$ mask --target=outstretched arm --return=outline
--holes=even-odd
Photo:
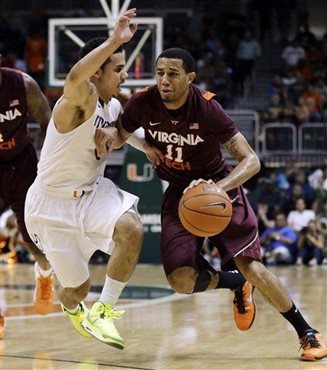
[[[127,11],[118,21],[113,32],[112,36],[101,45],[87,54],[87,55],[74,65],[67,76],[64,87],[64,96],[72,102],[78,103],[82,101],[89,92],[89,84],[90,86],[89,78],[94,75],[116,49],[121,45],[129,41],[133,36],[136,31],[137,27],[136,25],[130,25],[130,20],[136,16],[136,8]]]
[[[69,132],[88,119],[93,113],[97,102],[98,96],[95,86],[90,82],[90,78],[100,72],[101,67],[115,51],[121,45],[129,41],[133,36],[137,29],[137,25],[130,25],[130,20],[136,16],[136,9],[129,9],[123,16],[119,18],[111,37],[86,55],[74,65],[68,74],[65,81],[63,98],[56,107],[54,111],[54,118],[57,129],[62,133]]]
[[[228,176],[216,183],[221,186],[226,192],[237,187],[243,184],[260,170],[260,162],[256,154],[247,141],[241,133],[238,133],[229,140],[223,144],[233,158],[235,158],[239,163]]]

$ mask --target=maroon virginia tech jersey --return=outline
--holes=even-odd
[[[165,155],[164,161],[156,170],[160,178],[167,181],[174,186],[181,188],[187,187],[192,180],[200,178],[218,180],[226,176],[231,170],[220,150],[220,145],[231,139],[238,131],[234,122],[224,111],[218,102],[212,98],[214,94],[202,90],[194,85],[190,85],[187,101],[182,107],[176,110],[168,110],[163,103],[157,87],[153,86],[137,93],[130,98],[121,117],[123,128],[130,134],[140,127],[144,127],[146,140],[162,151]]]
[[[2,79],[0,87],[0,162],[13,159],[17,155],[29,144],[30,140],[29,133],[27,127],[27,108],[26,93],[22,73],[16,70],[5,68],[0,68]]]

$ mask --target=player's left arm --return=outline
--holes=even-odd
[[[51,116],[51,110],[47,99],[36,82],[32,77],[25,73],[23,73],[23,76],[26,93],[27,105],[28,112],[32,119],[39,124],[41,129],[44,134],[45,132]]]
[[[234,158],[239,162],[235,168],[231,172],[228,176],[221,180],[216,183],[226,191],[236,188],[244,183],[254,175],[259,172],[261,166],[258,158],[256,154],[242,134],[238,132],[230,139],[224,143],[224,146],[233,158]]]

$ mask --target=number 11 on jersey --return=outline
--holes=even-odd
[[[182,149],[183,148],[179,147],[174,148],[175,150],[173,151],[173,145],[171,144],[170,143],[167,147],[167,152],[166,157],[172,161],[177,162],[183,163],[182,153]],[[174,158],[174,156],[176,152],[176,156]]]

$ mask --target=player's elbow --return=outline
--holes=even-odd
[[[253,175],[257,174],[260,170],[261,169],[261,165],[260,161],[258,157],[255,153],[253,153],[250,158],[252,171]]]

